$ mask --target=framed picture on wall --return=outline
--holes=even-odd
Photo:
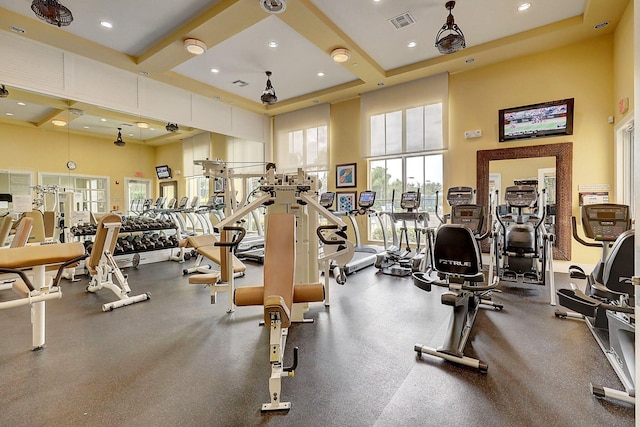
[[[337,204],[337,211],[342,212],[348,212],[356,209],[356,203],[357,199],[356,198],[357,192],[336,192]]]
[[[214,178],[214,193],[220,193],[224,191],[224,179],[220,178]]]
[[[356,163],[350,163],[348,164],[344,164],[336,165],[336,187],[341,188],[356,187]]]

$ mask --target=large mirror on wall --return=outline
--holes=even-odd
[[[490,194],[495,194],[495,189],[499,190],[498,194],[502,197],[505,188],[520,180],[537,181],[539,190],[546,188],[547,204],[555,204],[555,216],[548,221],[549,227],[556,237],[553,252],[553,258],[559,260],[571,260],[571,226],[570,222],[572,197],[572,143],[565,143],[519,147],[489,150],[481,150],[477,152],[477,202],[487,207]],[[490,248],[488,242],[483,242],[482,252],[489,252]]]

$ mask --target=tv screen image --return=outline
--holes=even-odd
[[[517,139],[561,135],[571,135],[573,132],[573,99],[562,100],[501,110],[499,112],[499,138],[500,142]]]
[[[166,165],[162,165],[160,166],[156,166],[156,171],[158,179],[165,179],[170,178],[172,177],[171,173],[171,169]]]

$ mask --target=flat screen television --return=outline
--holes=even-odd
[[[162,165],[160,166],[155,166],[157,175],[158,180],[159,179],[165,179],[170,178],[172,177],[171,170],[168,166],[169,165]]]
[[[573,121],[574,99],[567,99],[499,110],[499,141],[502,142],[520,139],[555,136],[560,135],[573,135]]]

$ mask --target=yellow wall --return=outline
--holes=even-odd
[[[182,141],[178,141],[173,143],[159,146],[155,148],[155,165],[168,165],[172,171],[172,179],[167,181],[177,181],[178,187],[176,197],[179,200],[182,196],[186,195],[186,181],[183,177],[183,158]],[[159,193],[159,180],[155,178],[153,193],[158,196]]]
[[[634,81],[633,77],[634,69],[633,17],[634,13],[634,2],[630,1],[626,10],[614,34],[614,54],[613,58],[614,82],[614,103],[616,123],[625,118],[632,113],[634,102]],[[618,102],[627,97],[629,101],[629,110],[625,113],[620,113],[618,109]]]
[[[605,35],[572,45],[451,75],[449,82],[449,149],[444,155],[444,188],[457,185],[476,186],[476,151],[480,150],[566,142],[572,141],[574,145],[572,208],[574,215],[578,213],[577,185],[582,184],[594,184],[607,183],[613,186],[613,125],[608,122],[608,117],[614,115],[613,35]],[[574,135],[505,143],[498,143],[498,109],[575,97]],[[359,99],[331,105],[331,175],[339,163],[358,162],[358,191],[366,190],[366,161],[360,158],[360,132]],[[572,242],[573,262],[592,264],[597,255],[590,250]],[[477,139],[464,140],[464,131],[481,128],[483,136]],[[335,177],[330,175],[330,188],[335,188]],[[626,83],[629,79],[624,72],[620,78]]]
[[[124,209],[124,177],[135,177],[137,172],[141,173],[143,178],[154,179],[155,149],[138,144],[128,143],[123,147],[114,146],[112,138],[103,138],[72,134],[65,131],[45,131],[38,129],[0,123],[0,144],[1,150],[0,169],[28,171],[34,172],[34,185],[38,182],[38,173],[43,172],[50,173],[99,176],[110,176],[110,208]],[[77,163],[77,169],[71,172],[65,167],[69,158]]]
[[[476,185],[476,151],[481,150],[573,141],[573,170],[572,211],[575,216],[579,213],[577,187],[581,184],[613,184],[613,125],[608,122],[608,117],[613,115],[613,36],[606,35],[580,43],[450,76],[450,147],[447,157],[444,186],[461,185]],[[574,135],[504,143],[498,143],[498,109],[566,98],[575,98]],[[572,241],[572,261],[580,263],[592,263],[598,256],[593,251]],[[483,138],[464,140],[464,130],[483,129]]]

